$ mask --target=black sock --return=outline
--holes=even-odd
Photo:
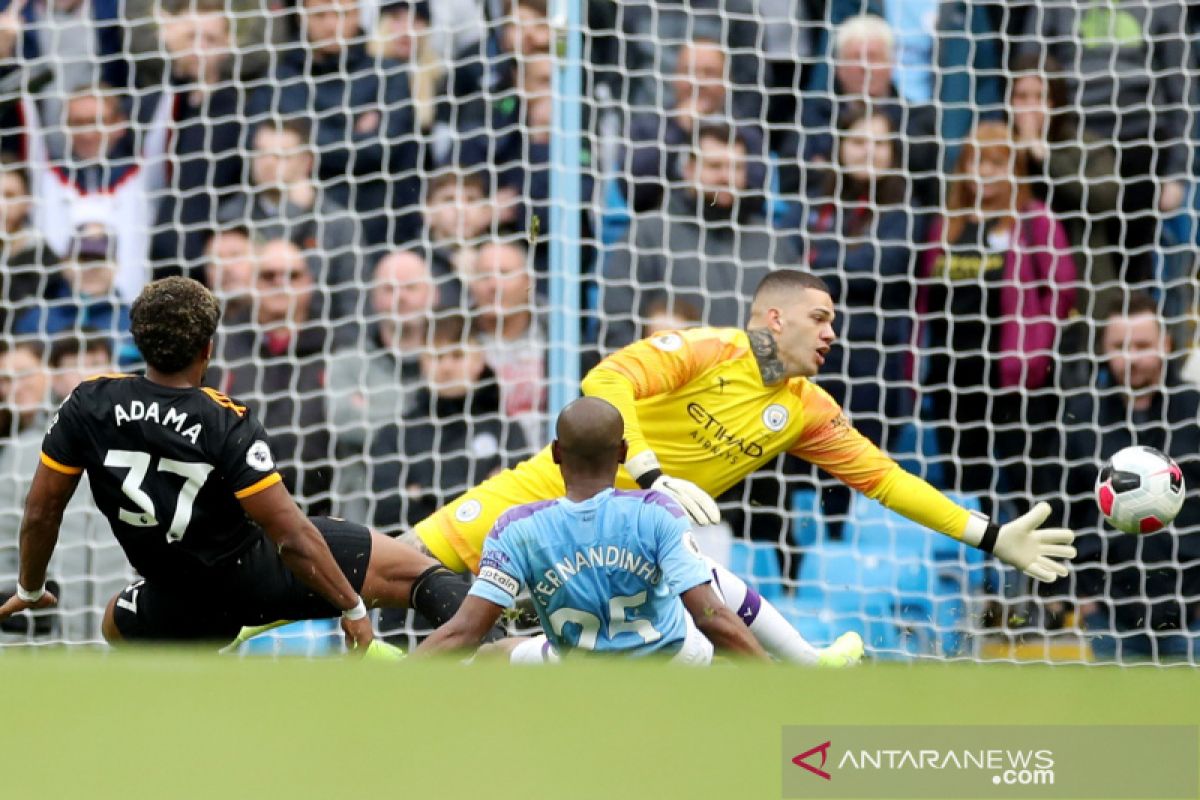
[[[413,585],[411,596],[411,607],[435,627],[439,627],[452,618],[464,601],[470,588],[470,582],[464,577],[451,571],[443,566],[439,565],[430,568],[420,575]],[[498,623],[484,638],[484,643],[495,641],[506,636],[506,632]]]

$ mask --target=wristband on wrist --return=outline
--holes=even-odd
[[[661,468],[657,457],[653,450],[645,450],[635,456],[629,457],[625,463],[625,469],[634,480],[643,488],[647,487],[654,481],[644,482],[643,478],[652,472],[661,475]]]
[[[640,488],[646,490],[650,489],[658,478],[662,477],[663,473],[661,469],[652,469],[637,477],[636,480]]]
[[[45,585],[33,591],[25,589],[18,581],[16,594],[21,601],[28,603],[33,603],[38,601],[45,595]]]
[[[357,621],[366,617],[368,612],[364,602],[360,596],[356,605],[349,609],[343,610],[342,617],[349,621]]]
[[[1001,527],[987,517],[975,511],[971,511],[967,526],[962,535],[962,541],[983,551],[990,554],[993,552]]]

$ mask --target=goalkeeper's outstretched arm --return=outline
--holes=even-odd
[[[1075,557],[1074,532],[1064,528],[1041,528],[1051,512],[1049,504],[1040,502],[1024,515],[1004,525],[1000,525],[981,514],[963,509],[925,481],[896,465],[877,486],[865,493],[892,510],[914,521],[994,555],[1002,561],[1021,570],[1036,580],[1050,582],[1068,574],[1065,562]]]
[[[963,508],[922,479],[906,471],[848,423],[841,408],[821,390],[815,388],[808,396],[809,422],[791,449],[791,453],[824,469],[849,486],[880,502],[890,509],[924,526],[983,550],[1040,581],[1052,581],[1068,573],[1064,561],[1075,557],[1074,533],[1064,528],[1039,529],[1051,513],[1048,503],[1038,503],[1030,512],[1002,526],[982,515]]]

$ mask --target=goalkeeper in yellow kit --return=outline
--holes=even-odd
[[[712,499],[785,451],[801,457],[905,517],[985,551],[1039,580],[1049,581],[1068,572],[1062,561],[1074,557],[1073,532],[1062,529],[1038,529],[1050,512],[1045,502],[1003,527],[962,508],[920,478],[908,473],[851,426],[836,401],[808,379],[816,375],[835,340],[833,303],[825,284],[817,276],[798,270],[778,270],[765,277],[755,291],[747,329],[701,328],[659,334],[631,345],[603,360],[582,382],[583,394],[605,399],[622,412],[629,456],[617,477],[617,488],[654,488],[675,498],[698,525],[717,524],[720,512]],[[454,571],[477,570],[484,539],[499,516],[511,506],[563,496],[565,488],[547,447],[532,458],[480,484],[417,525],[414,532],[425,550]],[[765,602],[730,573],[717,568],[717,585],[753,632]],[[796,653],[759,635],[768,650],[803,661],[816,661],[814,652]],[[770,629],[783,619],[772,608]]]

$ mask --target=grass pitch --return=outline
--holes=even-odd
[[[1194,671],[956,664],[872,665],[842,672],[724,665],[701,671],[633,663],[568,664],[558,668],[513,668],[502,665],[400,664],[223,658],[186,652],[119,654],[8,651],[0,654],[0,796],[7,798],[474,798],[779,798],[780,727],[787,724],[1078,724],[1197,723],[1200,705]]]

